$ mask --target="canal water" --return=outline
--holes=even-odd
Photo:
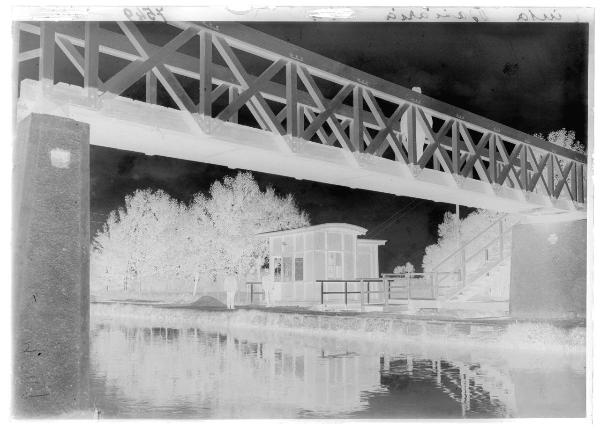
[[[585,358],[580,354],[517,353],[477,352],[425,346],[391,345],[352,340],[299,336],[283,333],[246,330],[216,332],[192,327],[174,327],[122,321],[98,321],[92,325],[91,339],[92,398],[102,418],[498,418],[521,417],[585,417]]]

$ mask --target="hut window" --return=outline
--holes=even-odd
[[[290,257],[284,257],[283,260],[283,281],[286,282],[291,282],[292,280],[292,258]]]
[[[328,233],[327,234],[327,249],[330,250],[334,250],[339,251],[343,250],[342,247],[342,234],[340,233],[334,232],[330,232]]]
[[[295,265],[294,270],[295,268],[294,279],[296,281],[302,281],[303,279],[303,267],[304,259],[301,257],[296,257],[295,260]]]
[[[274,281],[278,281],[277,282],[281,281],[281,258],[279,257],[275,257],[273,258],[274,272]]]
[[[342,253],[334,251],[333,252],[329,251],[327,255],[327,275],[328,279],[342,279]]]

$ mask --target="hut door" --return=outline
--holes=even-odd
[[[371,256],[370,252],[359,252],[357,255],[357,278],[368,278],[373,277],[373,273],[371,260]]]
[[[281,301],[282,297],[281,291],[282,271],[282,262],[281,257],[273,257],[273,273],[274,287],[274,291],[272,299],[276,301]]]
[[[283,257],[282,260],[283,263],[282,268],[282,286],[281,284],[282,298],[284,300],[292,300],[294,295],[293,285],[292,280],[292,257]]]

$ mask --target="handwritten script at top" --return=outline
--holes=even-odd
[[[517,18],[517,21],[522,22],[556,22],[562,20],[562,15],[554,9],[551,13],[539,12],[540,11],[535,12],[529,9],[525,12],[520,12]]]
[[[488,22],[490,19],[483,8],[455,9],[436,9],[424,8],[406,9],[392,8],[387,12],[386,21],[414,22],[423,21],[443,21],[454,22],[458,21],[471,22]],[[517,22],[559,22],[563,19],[561,13],[554,9],[551,11],[528,9],[515,11],[515,16],[513,20]]]
[[[489,20],[483,9],[477,8],[473,8],[466,10],[451,10],[443,9],[438,11],[427,8],[411,9],[400,9],[392,8],[388,13],[386,19],[388,21],[399,21],[403,22],[414,21],[429,21],[442,20],[453,21],[484,22]]]

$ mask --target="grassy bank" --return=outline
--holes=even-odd
[[[136,291],[112,291],[108,293],[104,292],[93,292],[90,298],[92,303],[97,302],[132,302],[143,303],[166,304],[174,304],[183,305],[192,303],[200,297],[198,296],[193,296],[193,294],[189,292],[165,292],[159,293],[155,292],[151,293],[140,293]]]
[[[283,332],[312,336],[329,336],[383,342],[413,342],[453,348],[480,348],[505,350],[519,350],[539,352],[554,352],[585,353],[585,326],[557,326],[549,323],[494,321],[437,320],[433,318],[413,318],[400,315],[332,314],[270,310],[250,309],[239,309],[234,311],[210,310],[187,308],[167,308],[140,304],[136,305],[122,304],[93,304],[91,311],[92,321],[97,323],[108,322],[120,322],[141,327],[166,327],[178,329],[196,328],[213,331],[255,329]]]

